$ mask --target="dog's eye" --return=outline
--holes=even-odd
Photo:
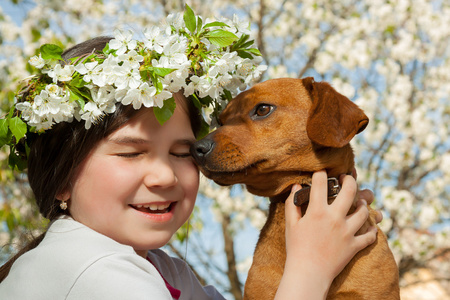
[[[255,107],[252,115],[252,119],[257,119],[267,117],[275,108],[275,106],[267,104],[260,104]]]
[[[256,114],[259,116],[264,116],[268,114],[271,110],[271,107],[268,105],[259,105],[256,110]]]

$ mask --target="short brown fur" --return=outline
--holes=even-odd
[[[349,143],[354,135],[364,130],[368,123],[368,118],[354,103],[334,90],[328,83],[316,82],[311,78],[299,79],[284,79],[269,80],[256,85],[251,89],[242,93],[232,100],[220,116],[222,126],[199,142],[191,148],[203,174],[222,185],[243,183],[252,194],[271,198],[268,218],[260,234],[245,287],[244,299],[273,299],[282,276],[286,259],[284,201],[287,197],[291,186],[295,183],[305,184],[311,182],[312,172],[326,168],[329,177],[336,177],[343,173],[350,174],[354,167],[354,155]],[[399,299],[398,270],[384,234],[378,229],[377,241],[357,254],[332,283],[327,299]],[[276,108],[266,117],[255,119],[255,108],[260,104],[268,104]],[[370,217],[360,232],[375,224],[375,212],[370,208]],[[207,152],[205,148],[205,141],[209,142]]]

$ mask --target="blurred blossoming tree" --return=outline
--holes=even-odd
[[[372,189],[377,196],[375,206],[383,211],[384,220],[380,225],[388,237],[402,276],[409,271],[428,266],[429,262],[450,252],[450,101],[450,2],[440,0],[341,0],[289,0],[277,1],[255,0],[219,1],[192,0],[189,4],[199,14],[206,16],[225,16],[231,18],[234,13],[243,21],[250,22],[254,36],[269,68],[263,78],[314,76],[317,81],[325,80],[364,109],[370,120],[369,126],[353,143],[356,152],[359,180],[363,187]],[[28,76],[28,60],[42,43],[57,43],[64,47],[98,35],[110,35],[115,28],[133,28],[136,33],[139,28],[158,23],[166,14],[183,10],[183,1],[168,0],[154,1],[132,0],[119,1],[97,0],[5,0],[0,6],[0,95],[2,112],[11,104],[19,80]],[[191,221],[168,247],[168,251],[186,258],[204,281],[215,285],[236,299],[241,299],[242,288],[257,233],[265,219],[266,199],[252,197],[238,188],[219,188],[206,181],[202,183],[198,209]],[[32,200],[25,175],[11,172],[7,167],[6,154],[1,151],[0,188],[0,235],[3,260],[23,241],[23,235],[45,226],[45,221],[39,218],[35,207],[28,205]],[[450,261],[445,259],[437,267],[444,281],[450,282]],[[205,243],[209,239],[217,242]]]

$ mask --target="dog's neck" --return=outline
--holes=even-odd
[[[283,197],[290,192],[292,185],[299,184],[304,186],[311,185],[313,173],[318,170],[325,169],[329,178],[333,177],[338,179],[341,174],[351,174],[354,168],[354,156],[350,144],[340,149],[332,149],[332,148],[316,151],[315,152],[315,163],[310,165],[308,171],[291,169],[291,170],[275,171],[267,173],[261,174],[261,176],[253,176],[245,183],[249,192],[256,195],[277,199],[279,196]],[[296,158],[300,161],[303,158]]]
[[[311,189],[311,184],[303,184],[301,189],[297,191],[294,195],[294,204],[297,206],[307,205],[309,201]],[[334,200],[339,192],[341,188],[338,178],[330,177],[327,182],[327,193],[330,204],[332,200]],[[276,203],[281,202],[285,202],[288,196],[289,196],[289,192],[286,192],[279,195],[273,196],[275,197],[270,197],[270,201]]]

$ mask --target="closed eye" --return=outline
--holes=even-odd
[[[185,152],[181,153],[172,153],[170,154],[178,158],[190,158],[191,156],[190,152]]]
[[[131,152],[129,153],[117,153],[116,155],[120,157],[129,158],[134,158],[139,156],[144,153],[140,152]]]

